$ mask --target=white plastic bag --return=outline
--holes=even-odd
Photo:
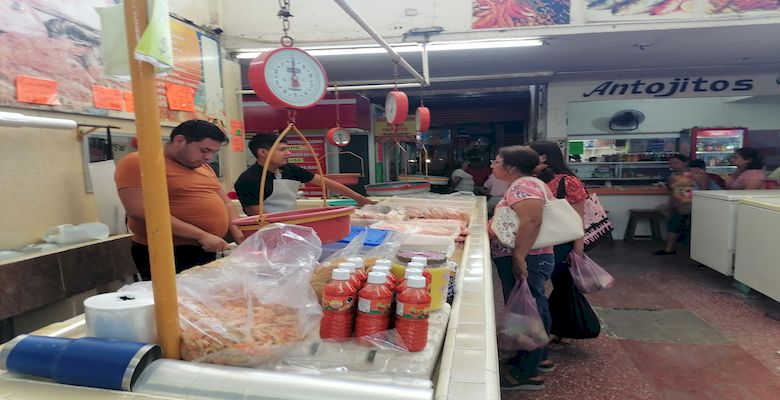
[[[536,305],[536,301],[530,291],[527,280],[517,281],[510,294],[505,310],[498,323],[497,341],[499,349],[503,351],[516,351],[521,350],[530,351],[544,346],[550,341]]]
[[[570,255],[570,270],[574,283],[581,293],[589,293],[605,289],[611,287],[614,282],[614,278],[587,255],[580,257],[573,251]]]

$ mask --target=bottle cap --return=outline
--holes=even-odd
[[[423,276],[423,270],[419,268],[407,268],[405,271],[404,277],[407,278],[415,276]]]
[[[335,280],[349,280],[350,278],[351,271],[347,269],[339,268],[335,268],[337,269],[332,270],[332,279]]]
[[[375,262],[375,266],[384,266],[391,267],[392,263],[392,261],[388,259],[377,259]]]
[[[426,266],[426,264],[424,264],[417,262],[409,262],[407,265],[408,268],[413,268],[424,269]]]
[[[390,267],[382,265],[376,265],[372,268],[372,272],[381,272],[387,274],[390,272]]]
[[[348,261],[346,262],[355,264],[358,268],[362,268],[364,266],[364,262],[363,258],[359,257],[350,257],[345,260]]]
[[[419,263],[423,265],[423,266],[427,266],[428,261],[426,257],[420,256],[414,256],[411,258],[411,262]]]
[[[385,284],[387,280],[386,275],[385,273],[381,272],[375,272],[373,271],[368,274],[368,283],[371,284]]]
[[[338,265],[338,268],[350,270],[350,273],[354,272],[354,271],[357,267],[358,266],[353,263],[345,262],[343,262]]]
[[[424,277],[420,276],[412,276],[407,279],[407,286],[411,288],[424,288],[426,283],[426,281]]]

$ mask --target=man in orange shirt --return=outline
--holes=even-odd
[[[228,244],[223,238],[229,231],[234,240],[239,243],[244,239],[238,227],[229,222],[238,216],[230,201],[222,189],[218,177],[208,163],[228,139],[219,127],[209,122],[201,120],[190,120],[182,123],[172,130],[169,143],[165,144],[164,151],[176,269],[177,273],[197,265],[201,265],[215,260],[217,251],[228,249]],[[128,225],[133,235],[131,251],[135,263],[143,280],[151,279],[140,171],[139,154],[135,152],[127,155],[118,163],[115,176],[118,193],[128,217]]]

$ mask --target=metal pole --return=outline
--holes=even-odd
[[[383,48],[389,53],[393,61],[397,62],[419,82],[424,86],[429,86],[429,82],[421,75],[402,57],[375,31],[368,24],[347,2],[346,0],[334,0],[337,4]]]
[[[147,0],[125,0],[124,5],[130,69],[136,114],[136,126],[139,143],[139,149],[145,219],[148,240],[155,305],[155,315],[158,339],[166,358],[180,359],[180,337],[171,222],[164,157],[160,132],[159,112],[153,67],[148,63],[135,60],[134,51],[138,39],[148,25]]]

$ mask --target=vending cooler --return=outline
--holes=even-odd
[[[706,163],[706,172],[722,175],[731,174],[736,168],[731,162],[730,158],[735,150],[746,145],[747,128],[693,128],[691,131],[691,159],[701,159]]]

